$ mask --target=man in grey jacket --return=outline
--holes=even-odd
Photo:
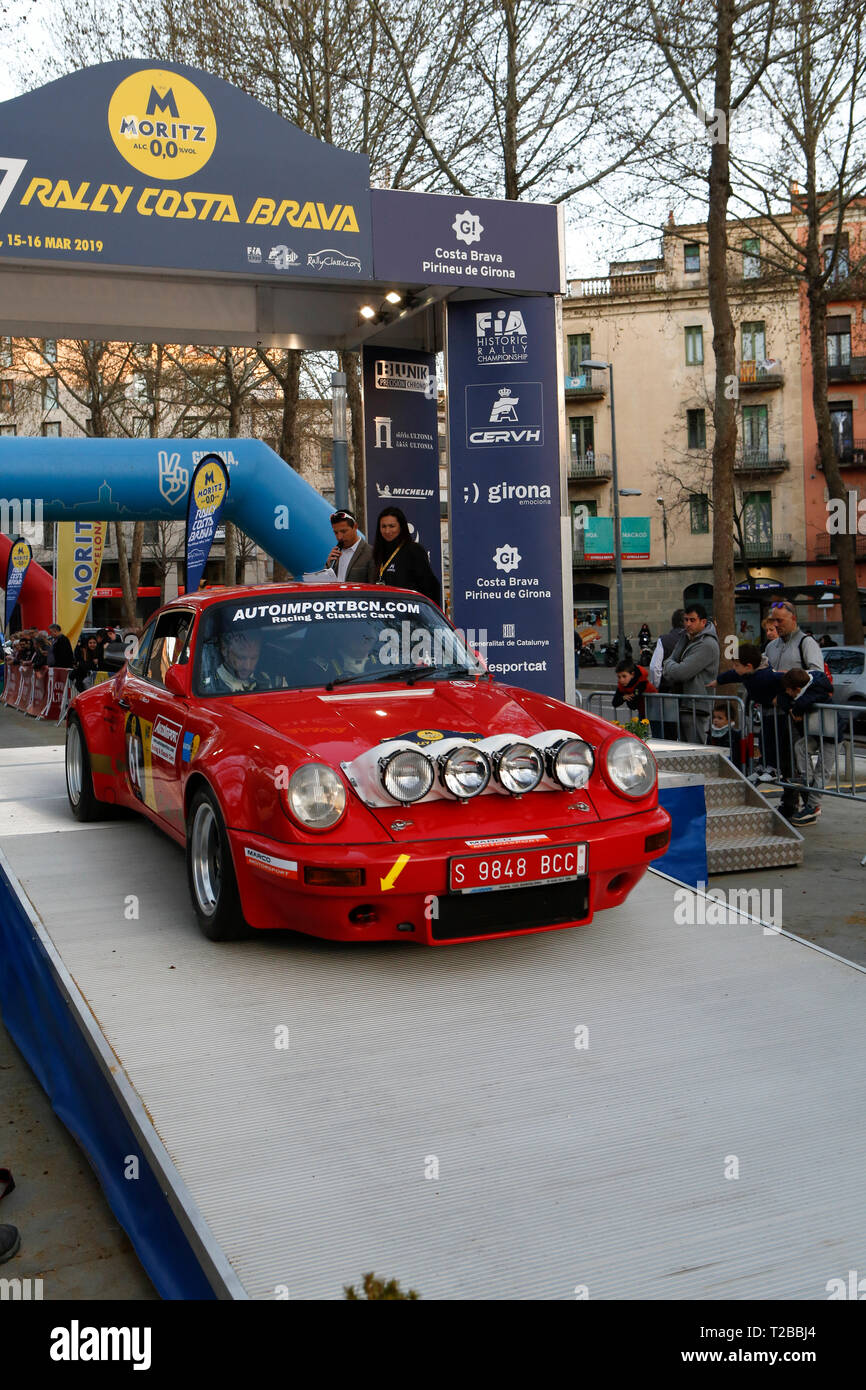
[[[684,695],[706,695],[709,682],[714,681],[718,673],[720,656],[717,633],[702,604],[695,603],[686,606],[684,616],[685,632],[671,655],[663,664],[663,677],[672,691]],[[681,706],[680,720],[681,732],[680,736],[684,741],[706,744],[712,706],[712,700],[680,701],[675,702]]]
[[[378,577],[373,557],[373,547],[360,535],[354,515],[346,510],[334,512],[330,519],[336,542],[334,549],[328,555],[326,566],[333,567],[339,581],[373,584]]]

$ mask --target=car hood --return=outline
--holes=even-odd
[[[374,688],[338,687],[332,692],[313,690],[240,696],[231,700],[238,710],[307,748],[312,754],[335,765],[353,759],[372,746],[396,738],[412,738],[421,743],[434,743],[437,734],[486,736],[497,733],[510,733],[523,738],[544,728],[507,689],[486,681],[442,681],[412,686],[389,682]]]
[[[566,713],[557,702],[550,701],[550,718],[543,722],[524,707],[517,692],[484,680],[478,682],[442,681],[411,687],[391,683],[375,688],[273,693],[236,698],[233,703],[248,716],[306,748],[312,755],[336,767],[355,758],[373,746],[406,737],[432,749],[441,737],[506,734],[524,739],[544,729],[567,728],[577,733],[588,719],[572,708]],[[550,791],[535,796],[514,798],[502,794],[483,797],[485,833],[512,833],[537,830],[541,819],[546,826],[575,826],[599,819],[591,787],[575,793]],[[397,807],[368,808],[391,838],[452,836],[457,828],[456,813],[477,831],[479,802],[457,808],[454,802],[440,800],[412,805],[410,819],[397,817],[402,833],[394,834]]]

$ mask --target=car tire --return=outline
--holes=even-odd
[[[71,810],[77,820],[84,823],[107,818],[108,807],[99,802],[94,793],[90,757],[81,723],[77,716],[72,715],[68,721],[66,735],[65,764],[67,794]]]
[[[223,817],[215,797],[209,788],[202,787],[194,793],[187,818],[186,835],[186,856],[188,883],[193,906],[202,932],[209,941],[222,942],[244,939],[251,932],[243,916],[230,847]]]

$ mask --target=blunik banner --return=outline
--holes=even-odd
[[[415,539],[425,547],[434,573],[442,579],[440,525],[437,389],[434,355],[415,350],[363,347],[363,361],[367,515],[370,543],[375,541],[375,523],[381,511],[391,505],[404,511]]]
[[[109,522],[93,520],[57,522],[55,602],[57,622],[74,647],[80,636],[99,577]]]
[[[26,574],[32,559],[32,548],[26,540],[19,538],[13,544],[9,554],[5,585],[5,605],[4,628],[8,631],[10,620],[20,596]]]
[[[357,281],[372,278],[372,242],[368,159],[315,139],[221,79],[190,67],[124,59],[75,72],[39,89],[0,104],[0,259],[57,264],[183,269],[248,274],[258,280]]]
[[[185,553],[185,588],[187,593],[196,592],[201,581],[223,507],[228,496],[229,484],[228,469],[219,457],[212,452],[199,461],[192,478],[188,502]]]
[[[452,620],[463,630],[487,631],[486,654],[492,672],[510,683],[563,699],[565,689],[561,538],[561,491],[555,307],[553,299],[515,298],[450,303],[447,310],[447,351],[451,529]]]

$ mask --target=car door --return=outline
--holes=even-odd
[[[165,676],[170,666],[188,659],[189,639],[194,619],[192,609],[173,608],[157,617],[144,659],[135,671],[129,667],[120,702],[125,709],[126,774],[131,794],[146,808],[176,830],[183,828],[182,793],[180,778],[182,733],[187,711],[187,700],[165,689]]]

